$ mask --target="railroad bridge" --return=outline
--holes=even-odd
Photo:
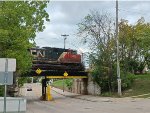
[[[47,86],[46,82],[47,82],[49,78],[60,78],[64,79],[69,78],[75,78],[80,79],[82,78],[84,86],[84,94],[86,94],[87,90],[87,80],[88,72],[85,72],[85,69],[83,63],[83,59],[81,55],[76,53],[78,52],[75,50],[58,48],[44,47],[42,48],[31,48],[30,51],[31,55],[33,55],[32,68],[30,72],[26,73],[25,77],[26,76],[31,77],[37,76],[35,77],[42,77],[43,75],[44,79],[42,81],[42,96],[45,101],[46,97],[46,92]]]
[[[80,71],[66,71],[60,70],[62,71],[56,70],[41,70],[39,67],[38,69],[34,71],[35,70],[29,71],[31,72],[25,73],[27,74],[23,76],[30,77],[43,77],[44,79],[42,81],[42,96],[43,100],[46,100],[46,94],[47,90],[46,92],[47,86],[47,81],[49,81],[49,79],[55,79],[53,78],[62,79],[72,78],[77,79],[82,79],[83,83],[83,94],[87,94],[87,88],[88,76],[88,72]]]

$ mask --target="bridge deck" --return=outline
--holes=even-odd
[[[36,71],[38,70],[33,70],[29,72],[24,75],[25,76],[29,77],[38,76],[36,77],[40,76],[38,77],[42,76],[46,76],[48,78],[87,78],[88,74],[88,72],[80,71],[69,71],[55,70],[44,70]],[[67,74],[67,76],[64,76],[65,71]]]

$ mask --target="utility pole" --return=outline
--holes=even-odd
[[[65,48],[67,36],[70,36],[65,34],[64,35],[60,35],[64,37],[64,50]]]
[[[119,44],[118,37],[119,39],[118,34],[118,0],[116,0],[116,36],[117,50],[117,74],[118,88],[118,95],[121,96],[122,95],[121,88],[121,84],[120,71],[119,58]]]

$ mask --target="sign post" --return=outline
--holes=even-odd
[[[13,72],[16,71],[16,59],[2,58],[0,58],[0,72],[1,78],[0,76],[1,79],[0,84],[4,85],[4,113],[6,113],[6,104],[7,90],[7,85],[12,85],[13,83]]]
[[[6,57],[5,66],[5,75],[4,84],[5,88],[4,91],[5,89],[4,94],[4,113],[6,113],[6,98],[7,88],[7,84],[6,86],[7,81],[8,77],[7,79],[8,75],[8,59]]]
[[[67,77],[68,75],[69,74],[65,71],[63,75],[64,75],[64,77]],[[63,93],[64,91],[64,78],[63,79]]]

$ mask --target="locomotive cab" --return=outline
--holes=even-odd
[[[74,52],[69,51],[67,52],[63,52],[58,59],[58,62],[65,63],[81,63],[81,55],[73,53]]]

